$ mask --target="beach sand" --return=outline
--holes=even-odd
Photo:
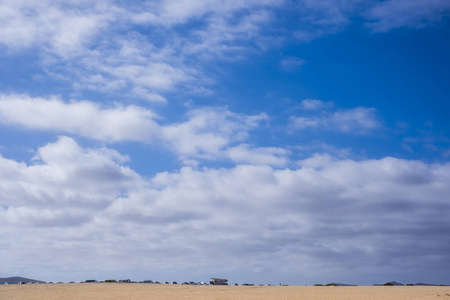
[[[273,300],[288,299],[347,300],[356,299],[360,300],[369,299],[391,300],[412,299],[450,299],[450,286],[394,286],[388,287],[382,286],[378,287],[368,286],[343,287],[327,286],[320,287],[312,286],[197,286],[179,285],[120,283],[67,283],[63,284],[33,284],[0,286],[0,300],[110,300],[143,300],[147,299],[170,300],[188,299],[193,300]]]

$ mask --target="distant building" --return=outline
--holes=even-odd
[[[210,283],[212,285],[228,285],[227,280],[227,279],[211,278]]]

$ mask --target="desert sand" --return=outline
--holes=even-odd
[[[222,300],[246,300],[315,299],[322,300],[331,299],[354,300],[375,299],[386,300],[393,299],[397,300],[406,299],[450,299],[450,286],[419,287],[413,286],[378,287],[368,286],[342,287],[326,286],[322,287],[308,286],[199,286],[120,283],[66,283],[64,284],[37,284],[0,286],[0,300],[99,300],[103,299],[114,300],[143,300],[147,299],[176,300],[180,299],[199,300]]]

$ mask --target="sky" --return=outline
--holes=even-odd
[[[172,281],[209,281],[210,277],[226,278],[232,283],[308,285],[319,283],[337,282],[364,285],[388,282],[450,284],[450,98],[450,2],[446,0],[244,0],[153,0],[145,1],[97,0],[0,0],[0,277],[20,276],[47,281],[72,281],[118,279]]]

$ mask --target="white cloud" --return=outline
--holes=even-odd
[[[39,56],[47,74],[72,83],[74,87],[80,90],[88,89],[106,93],[130,95],[148,101],[161,103],[166,101],[164,93],[178,89],[188,93],[209,90],[204,86],[210,79],[202,74],[202,64],[195,61],[220,56],[224,60],[245,54],[257,44],[262,48],[264,43],[259,31],[269,22],[270,17],[269,8],[279,5],[282,1],[274,0],[238,2],[234,1],[161,1],[131,4],[124,6],[114,1],[97,1],[94,5],[88,1],[6,1],[0,11],[0,34],[3,38],[0,42],[12,50],[31,48]],[[192,29],[179,31],[175,26],[179,24],[186,24],[197,18],[203,18]],[[142,26],[152,28],[145,34],[140,33]]]
[[[314,128],[330,130],[356,134],[366,134],[375,130],[383,128],[377,115],[376,108],[357,107],[352,109],[343,109],[332,112],[322,112],[316,116],[308,117],[304,117],[292,116],[290,119],[290,126],[295,129],[301,129]],[[308,109],[312,109],[319,108],[319,104],[321,106],[322,102],[311,102],[309,101],[301,104]]]
[[[162,129],[162,138],[168,142],[172,150],[179,154],[182,160],[193,158],[214,159],[220,158],[223,154],[222,151],[227,148],[230,144],[243,141],[247,138],[249,131],[257,127],[261,121],[267,120],[268,116],[263,113],[253,116],[239,115],[222,108],[217,109],[211,108],[205,108],[201,109],[194,109],[188,112],[188,120],[180,123],[166,126]]]
[[[424,127],[420,129],[417,133],[407,137],[404,137],[402,141],[402,148],[410,153],[412,153],[425,150],[425,152],[437,154],[439,152],[441,156],[446,157],[448,156],[448,148],[450,144],[450,139],[443,134],[436,134],[436,132],[430,130],[430,126],[433,126],[429,122],[425,122]]]
[[[104,278],[142,270],[143,277],[151,270],[192,277],[191,270],[195,268],[196,275],[258,273],[273,278],[299,278],[303,273],[321,280],[330,274],[385,272],[385,265],[412,272],[428,268],[439,276],[448,274],[448,205],[450,166],[389,158],[377,160],[342,160],[325,153],[298,162],[299,168],[286,169],[291,152],[281,147],[262,147],[253,144],[251,132],[269,119],[266,114],[247,115],[234,113],[225,108],[190,109],[182,122],[170,123],[144,107],[116,104],[103,106],[87,101],[65,101],[57,97],[39,98],[15,94],[0,96],[0,122],[4,125],[71,135],[109,142],[132,141],[162,143],[187,164],[198,165],[201,160],[239,164],[231,168],[183,168],[177,171],[161,173],[150,179],[143,178],[126,165],[127,157],[109,148],[85,149],[72,138],[63,137],[38,149],[31,162],[20,162],[0,156],[0,253],[3,273],[35,274],[38,279],[52,273],[64,280],[82,279],[92,271]],[[76,89],[133,97],[154,103],[165,103],[173,91],[208,93],[208,70],[215,59],[234,59],[262,50],[291,34],[279,26],[288,4],[297,5],[300,23],[296,36],[306,41],[338,32],[350,23],[351,18],[365,11],[373,31],[385,31],[403,26],[418,27],[439,21],[449,8],[441,1],[433,1],[425,8],[417,1],[383,1],[368,10],[361,9],[363,1],[300,1],[298,5],[284,1],[239,1],[199,0],[133,2],[133,9],[112,1],[4,1],[0,10],[0,43],[18,59],[22,49],[35,54],[47,74],[70,81]],[[291,117],[291,127],[297,129],[313,128],[363,134],[382,128],[375,109],[363,107],[333,110],[330,103],[306,98],[301,105],[304,115]],[[299,67],[304,63],[300,58],[292,57],[280,63],[288,68]]]
[[[65,58],[71,55],[75,55],[84,49],[98,33],[107,26],[112,16],[112,12],[109,8],[108,1],[97,1],[94,3],[85,0],[81,1],[23,1],[25,0],[11,1],[2,1],[2,7],[0,10],[0,36],[2,36],[0,42],[8,47],[15,49],[21,49],[35,45],[43,47],[54,53]]]
[[[301,107],[306,110],[319,110],[323,109],[330,108],[334,105],[333,102],[325,102],[320,100],[312,99],[303,99],[301,103]]]
[[[2,27],[4,39],[0,42],[12,50],[32,48],[39,58],[45,72],[56,79],[69,81],[78,91],[89,90],[110,94],[119,97],[132,97],[158,103],[166,103],[167,94],[175,90],[187,93],[210,92],[208,86],[213,81],[204,60],[208,60],[208,66],[212,59],[230,60],[241,58],[276,44],[282,37],[268,37],[266,33],[277,18],[273,10],[286,3],[282,0],[246,1],[219,1],[215,0],[201,1],[190,0],[180,1],[158,1],[124,4],[111,0],[97,1],[94,6],[88,1],[50,1],[30,2],[20,0],[6,2],[0,13],[4,15]],[[301,60],[290,61],[290,66],[299,65]],[[188,24],[188,29],[178,26]]]
[[[233,60],[248,56],[250,52],[255,54],[255,50],[263,49],[268,47],[266,39],[263,34],[263,30],[272,19],[272,15],[268,12],[263,10],[250,13],[236,20],[233,16],[221,15],[210,17],[206,26],[193,32],[192,36],[187,40],[183,42],[184,52],[189,55],[198,55],[207,60],[219,58],[225,60]]]
[[[405,27],[416,28],[424,27],[441,21],[443,17],[450,15],[450,5],[449,1],[443,0],[429,0],[425,1],[421,0],[390,0],[377,3],[366,12],[365,17],[370,21],[365,24],[375,32],[385,32],[392,29]]]
[[[253,148],[246,144],[242,144],[236,147],[232,147],[226,150],[226,155],[235,163],[239,164],[246,163],[254,165],[263,165],[280,166],[284,166],[287,164],[288,160],[287,156],[291,153],[285,149],[277,147],[263,147]]]
[[[226,0],[228,1],[212,0],[201,1],[197,0],[167,0],[163,1],[159,1],[147,5],[147,10],[142,12],[137,12],[131,15],[136,22],[142,23],[161,24],[168,26],[189,22],[192,19],[203,18],[208,15],[214,15],[231,16],[233,13],[250,9],[252,10],[263,7],[272,7],[280,5],[283,1],[281,0],[256,0],[244,1]]]
[[[116,78],[122,78],[132,83],[135,85],[147,87],[158,90],[167,90],[172,89],[175,83],[188,80],[188,76],[183,71],[165,63],[150,63],[143,66],[139,65],[122,65],[115,67],[108,67],[104,66],[104,72]]]
[[[136,141],[147,143],[154,143],[166,147],[175,153],[181,161],[187,164],[198,164],[197,159],[216,160],[227,160],[260,164],[264,162],[273,165],[282,165],[288,161],[286,157],[289,153],[281,149],[273,148],[252,148],[247,145],[238,145],[247,139],[250,131],[259,127],[261,122],[268,120],[268,116],[263,113],[256,115],[244,115],[234,113],[224,108],[211,108],[211,107],[192,109],[186,113],[187,121],[170,124],[160,124],[161,118],[151,111],[137,106],[122,106],[118,105],[104,108],[92,102],[86,101],[75,101],[65,102],[56,96],[48,99],[30,97],[26,95],[0,95],[0,122],[6,125],[18,126],[33,131],[39,130],[66,134],[68,133],[96,140],[109,142]]]
[[[288,57],[284,59],[280,62],[280,64],[281,68],[289,72],[294,72],[300,69],[301,66],[305,64],[306,61],[300,58],[294,57]]]
[[[300,129],[315,128],[319,127],[322,123],[322,120],[318,118],[300,117],[292,117],[290,118],[291,126],[294,127],[296,129]]]
[[[305,0],[296,2],[300,25],[293,35],[297,39],[302,42],[309,42],[314,39],[328,35],[338,33],[351,23],[351,17],[365,6],[363,0],[351,0],[345,1],[335,0],[317,1]]]
[[[307,41],[343,30],[354,16],[363,14],[370,21],[368,25],[375,31],[384,31],[402,26],[418,27],[440,19],[448,12],[449,7],[446,1],[434,0],[426,4],[422,1],[387,1],[373,5],[362,0],[342,1],[334,0],[320,1],[301,1],[295,4],[280,0],[248,1],[189,0],[177,1],[172,0],[129,3],[125,5],[119,2],[110,0],[96,1],[94,5],[89,1],[3,1],[0,11],[0,42],[14,55],[20,55],[20,49],[32,49],[46,73],[57,79],[64,79],[80,91],[91,90],[123,97],[132,97],[156,103],[166,103],[170,92],[176,91],[186,93],[210,92],[209,86],[214,81],[209,71],[209,64],[216,59],[229,60],[239,59],[282,43],[291,34],[277,28],[283,24],[283,12],[288,9],[298,15],[299,24],[293,35],[300,39]],[[296,71],[304,62],[301,58],[287,58],[281,62],[281,67],[289,71]]]
[[[45,130],[64,133],[69,133],[100,140],[113,142],[126,140],[131,141],[147,141],[151,140],[158,129],[158,126],[153,119],[158,116],[151,111],[135,106],[129,106],[125,107],[118,105],[111,108],[102,108],[98,105],[87,101],[81,101],[63,102],[60,98],[54,97],[49,99],[39,98],[33,98],[26,95],[0,95],[0,114],[2,123],[16,125],[33,130]]]
[[[59,215],[58,210],[73,207],[81,207],[98,209],[108,204],[115,197],[123,191],[133,187],[139,183],[139,176],[130,169],[122,165],[128,158],[113,150],[105,148],[95,149],[82,149],[73,139],[66,137],[60,137],[57,142],[39,148],[33,160],[33,165],[28,165],[3,158],[1,160],[2,170],[1,175],[3,184],[1,192],[3,196],[2,204],[14,207],[25,207],[26,209],[13,212],[20,214],[28,214],[30,208],[47,210],[51,214],[47,209],[57,209],[55,216]],[[48,219],[49,214],[42,217]]]
[[[144,99],[150,102],[167,103],[167,99],[159,94],[150,92],[146,88],[140,87],[136,87],[132,89],[132,93],[139,97],[139,98]]]
[[[326,155],[316,156],[300,162],[299,169],[274,169],[265,165],[254,166],[243,165],[228,169],[205,168],[201,169],[183,168],[176,173],[162,172],[147,182],[123,164],[125,158],[111,149],[83,149],[70,138],[62,137],[55,143],[47,145],[37,151],[40,164],[29,165],[0,157],[0,230],[2,241],[10,247],[0,247],[4,272],[22,272],[26,269],[29,274],[48,275],[36,264],[29,264],[30,258],[41,263],[61,280],[81,280],[91,271],[101,278],[135,270],[126,277],[148,276],[148,268],[176,276],[192,276],[191,272],[185,272],[195,266],[197,276],[207,276],[220,270],[234,276],[246,269],[249,274],[269,273],[270,282],[281,278],[295,284],[301,274],[307,273],[310,281],[326,277],[373,273],[384,275],[388,265],[411,273],[427,267],[440,276],[446,273],[448,262],[448,238],[446,229],[450,225],[447,215],[450,173],[450,165],[434,164],[390,158],[358,161],[336,159]],[[420,262],[413,264],[407,262],[421,257]]]
[[[75,74],[75,79],[71,76],[67,77],[66,81],[74,81],[74,87],[80,90],[88,89],[113,94],[121,94],[117,92],[125,92],[129,96],[156,103],[166,103],[167,99],[164,97],[164,93],[179,89],[187,91],[200,88],[207,82],[201,79],[201,73],[183,63],[183,59],[174,55],[174,49],[164,47],[158,48],[148,42],[146,38],[139,34],[133,34],[128,37],[117,37],[110,40],[106,39],[103,43],[93,50],[85,52],[84,56],[75,62],[71,61],[67,64],[58,65],[51,62],[49,67],[57,73],[69,69],[71,74]]]
[[[376,109],[372,108],[360,107],[346,110],[340,110],[334,113],[329,121],[330,126],[336,126],[339,131],[346,132],[357,132],[362,133],[370,131],[381,128],[381,125],[376,115]]]

